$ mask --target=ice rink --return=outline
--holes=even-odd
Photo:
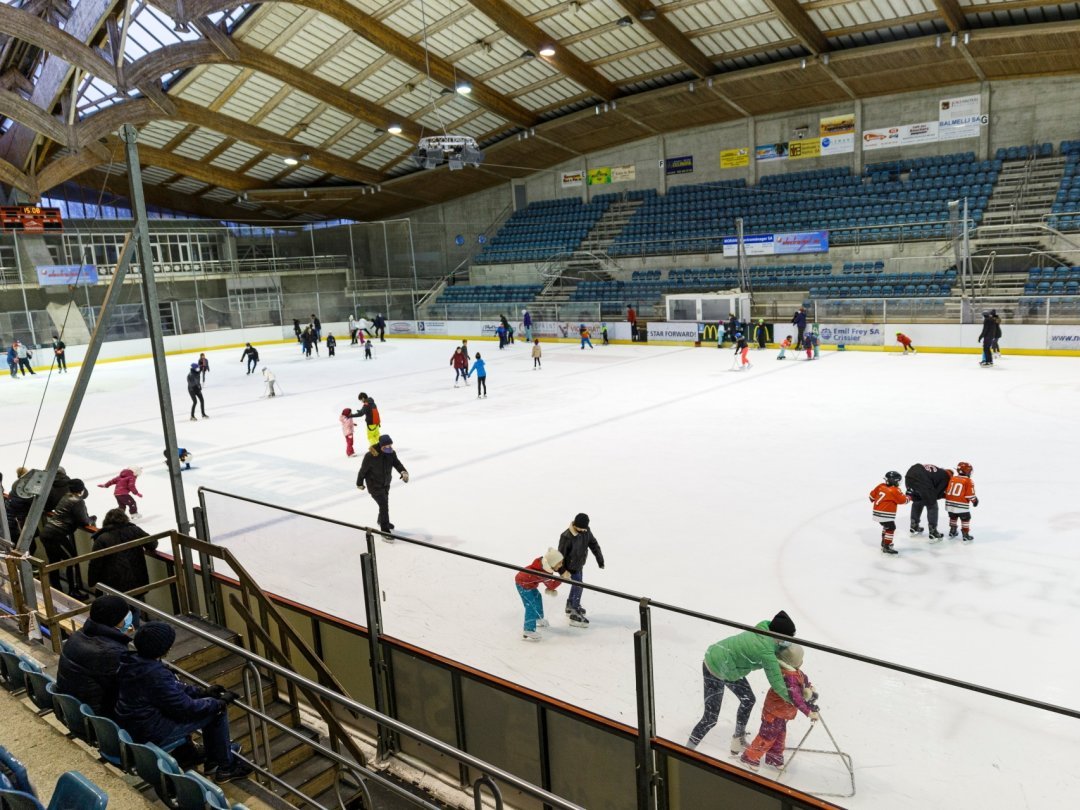
[[[374,397],[412,481],[393,485],[390,515],[400,533],[524,566],[556,542],[576,513],[587,512],[608,564],[602,572],[590,558],[585,581],[751,624],[786,609],[807,639],[1075,709],[1080,609],[1080,510],[1070,477],[1079,456],[1080,359],[1005,356],[993,369],[980,369],[976,355],[825,352],[818,361],[775,360],[776,351],[752,352],[753,369],[732,373],[732,352],[674,347],[544,345],[543,369],[534,372],[528,346],[474,342],[488,362],[488,399],[477,399],[473,384],[455,389],[449,359],[456,341],[389,340],[370,362],[344,340],[335,358],[304,359],[294,345],[261,347],[262,363],[276,373],[284,396],[264,400],[261,375],[245,375],[239,349],[208,352],[207,421],[189,422],[184,376],[197,354],[169,357],[179,441],[196,455],[184,478],[190,506],[200,485],[360,524],[375,525],[375,503],[354,487],[359,458],[347,459],[337,415],[364,390]],[[1046,807],[1080,791],[1080,723],[807,649],[804,669],[822,693],[822,714],[855,766],[857,796],[836,801],[851,807]],[[552,625],[541,645],[520,642],[521,608],[511,572],[464,563],[398,542],[379,546],[388,634],[631,725],[635,723],[632,635],[638,623],[636,604],[586,593],[590,629],[570,629],[563,618],[563,595],[545,602]],[[110,492],[96,487],[126,466],[141,465],[143,527],[153,532],[170,527],[170,509],[150,360],[99,364],[63,463],[70,475],[87,481],[92,515],[114,506]],[[346,532],[287,531],[266,527],[220,533],[264,588],[363,624],[358,543]],[[886,471],[923,463],[951,466],[970,461],[981,506],[973,512],[973,545],[907,536],[907,508],[898,522],[896,559],[882,556],[867,496]],[[707,645],[729,634],[721,627],[656,611],[654,617],[659,734],[682,744],[701,712],[701,659]],[[27,466],[43,467],[76,374],[1,381],[5,429],[0,464],[9,485],[24,456],[41,405]],[[800,754],[782,781],[806,791],[843,792],[848,779],[836,756]],[[736,702],[729,693],[718,725],[699,750],[726,761]],[[759,698],[750,726],[755,732],[767,683],[760,671],[750,676]],[[808,729],[802,717],[790,723],[789,746]],[[826,735],[815,729],[807,745],[829,748]],[[227,519],[243,527],[243,510]]]

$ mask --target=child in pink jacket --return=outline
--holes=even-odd
[[[122,469],[119,475],[108,481],[99,485],[100,489],[115,485],[114,496],[121,511],[128,509],[133,517],[138,514],[136,503],[131,496],[135,495],[141,498],[142,494],[137,490],[136,479],[143,471],[138,466]]]
[[[808,678],[801,670],[804,654],[803,648],[797,644],[791,644],[777,650],[777,656],[784,680],[793,702],[789,703],[772,688],[767,693],[762,713],[761,727],[757,736],[741,755],[740,761],[752,770],[757,770],[763,755],[767,764],[777,768],[783,768],[786,743],[787,723],[796,717],[798,712],[805,714],[813,723],[820,719],[816,702],[818,696]]]
[[[356,455],[354,451],[354,433],[355,427],[351,409],[349,408],[344,408],[339,418],[345,438],[346,446],[346,452],[348,457],[353,457]]]

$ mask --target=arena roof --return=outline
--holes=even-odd
[[[119,125],[138,124],[147,200],[160,207],[221,219],[375,220],[462,196],[592,152],[659,133],[854,99],[963,83],[1080,73],[1080,4],[1006,0],[305,0],[240,4],[232,0],[4,0],[0,7],[0,180],[34,198],[66,181],[126,196]],[[488,154],[483,167],[463,171],[417,170],[409,158],[419,136],[444,132],[474,136]],[[453,91],[463,83],[472,86],[468,96]]]

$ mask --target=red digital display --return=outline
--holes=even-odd
[[[60,209],[29,205],[21,206],[6,206],[0,207],[0,231],[19,231],[27,233],[41,233],[47,231],[60,231],[63,227]]]

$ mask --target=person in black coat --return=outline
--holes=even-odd
[[[326,345],[328,349],[328,356],[331,357],[335,356],[337,341],[332,333],[328,333],[326,341]]]
[[[988,310],[982,311],[983,321],[982,329],[978,337],[982,344],[983,349],[981,366],[993,366],[993,348],[1001,336],[1000,322],[995,312]]]
[[[118,693],[117,674],[122,656],[128,651],[132,621],[132,615],[125,601],[119,597],[109,595],[98,598],[91,604],[88,621],[63,644],[57,672],[57,691],[73,696],[89,706],[97,716],[113,717]]]
[[[205,412],[205,404],[202,393],[202,386],[200,378],[200,371],[198,363],[192,363],[186,379],[188,392],[192,402],[190,417],[190,421],[197,421],[195,414],[196,404],[200,407],[202,418],[209,418]]]
[[[63,467],[59,467],[56,474],[50,491],[46,499],[45,511],[49,512],[54,510],[62,498],[68,494],[71,480]]]
[[[12,489],[4,494],[5,502],[5,508],[9,531],[12,543],[16,545],[33,502],[32,498],[21,497],[13,484]],[[19,467],[16,471],[16,483],[29,472],[24,467]],[[36,552],[32,544],[30,551],[32,555]],[[0,482],[2,482],[2,476],[0,476]]]
[[[313,346],[315,345],[314,333],[310,326],[305,328],[300,337],[302,347],[302,351],[306,358],[310,359]]]
[[[159,544],[155,541],[145,546],[119,552],[89,561],[88,580],[91,588],[100,583],[119,591],[125,592],[150,584],[144,551],[156,549]],[[101,529],[92,536],[93,552],[106,549],[148,536],[146,532],[131,521],[124,510],[117,508],[108,511],[103,520]]]
[[[929,533],[928,537],[933,541],[939,540],[944,536],[937,530],[938,516],[938,500],[945,496],[947,486],[953,471],[928,464],[914,464],[905,473],[905,483],[907,494],[912,500],[910,519],[910,530],[912,534],[922,533],[923,529],[919,522],[924,509],[926,510]]]
[[[382,532],[390,532],[395,525],[389,521],[388,499],[393,470],[397,470],[403,482],[408,483],[409,474],[394,449],[390,435],[381,435],[376,445],[370,446],[358,473],[356,485],[359,490],[366,490],[379,507],[378,524]]]
[[[51,563],[61,562],[78,555],[73,532],[81,528],[91,528],[97,517],[88,515],[84,499],[87,497],[87,491],[81,479],[71,479],[69,483],[69,491],[46,518],[39,537]],[[81,573],[78,566],[72,566],[66,569],[65,577],[68,585],[68,593],[72,594],[82,590]],[[49,574],[53,587],[60,588],[59,572],[55,571]]]
[[[119,692],[114,715],[117,723],[130,734],[135,742],[152,742],[161,747],[201,730],[206,756],[204,774],[220,783],[246,776],[252,769],[232,754],[227,707],[238,696],[220,687],[205,688],[183,683],[160,661],[169,652],[175,640],[175,631],[171,625],[161,622],[146,622],[136,633],[134,640],[135,652],[127,652],[122,657],[118,673]]]
[[[386,323],[384,318],[381,313],[378,313],[373,321],[373,327],[375,328],[381,343],[385,341],[385,333]]]
[[[563,556],[565,568],[573,582],[564,611],[570,616],[571,623],[577,626],[588,626],[588,621],[585,617],[585,610],[581,605],[581,596],[583,589],[577,583],[583,582],[583,569],[588,557],[588,551],[592,552],[600,569],[604,568],[604,559],[599,544],[589,528],[590,520],[587,514],[579,513],[568,528],[560,535],[558,550]]]
[[[247,343],[243,352],[241,360],[242,362],[247,361],[247,374],[251,374],[256,368],[259,361],[259,352],[249,343]]]
[[[806,328],[807,318],[805,307],[800,307],[794,314],[791,320],[791,324],[795,325],[797,329],[797,334],[796,345],[802,345],[804,333]]]

